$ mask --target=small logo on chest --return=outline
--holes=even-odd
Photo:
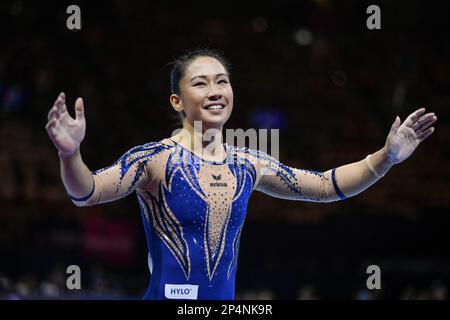
[[[221,174],[217,175],[212,174],[212,177],[216,182],[214,182],[210,183],[210,187],[216,188],[220,188],[227,187],[227,183],[223,182],[217,182],[219,181],[221,180],[222,176]]]

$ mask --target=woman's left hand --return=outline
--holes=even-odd
[[[406,120],[402,123],[399,117],[397,116],[391,128],[384,147],[388,157],[392,164],[396,164],[402,162],[412,154],[419,144],[434,132],[434,127],[430,127],[437,119],[434,113],[429,113],[425,114],[425,108],[421,108],[410,114]]]

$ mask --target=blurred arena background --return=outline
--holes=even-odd
[[[76,208],[67,197],[60,178],[57,154],[44,129],[48,112],[60,90],[66,92],[71,115],[76,97],[83,96],[86,105],[87,133],[82,148],[83,158],[92,170],[112,164],[129,147],[167,137],[177,126],[169,100],[169,61],[186,49],[208,45],[223,51],[232,64],[235,110],[226,128],[280,128],[280,159],[283,163],[305,169],[324,170],[358,160],[382,147],[389,129],[397,114],[403,119],[418,107],[424,106],[437,114],[436,132],[405,162],[392,169],[382,181],[358,196],[342,202],[321,204],[280,200],[255,193],[251,201],[243,234],[236,282],[238,299],[447,299],[450,274],[449,162],[450,52],[448,13],[439,1],[341,1],[331,0],[279,1],[246,7],[241,3],[219,2],[94,1],[54,2],[7,0],[0,3],[0,299],[141,299],[148,285],[147,249],[136,196],[100,206]],[[80,32],[66,29],[66,7],[71,4],[80,5],[83,24]],[[79,264],[82,274],[82,290],[66,290],[66,266]],[[372,264],[380,265],[382,290],[366,290],[366,267]],[[381,7],[382,30],[368,30],[366,7],[375,3]]]

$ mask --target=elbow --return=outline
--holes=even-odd
[[[324,188],[324,192],[322,193],[320,198],[320,202],[326,203],[330,203],[346,200],[348,197],[341,192],[335,192],[333,189],[329,188]]]
[[[80,207],[90,206],[94,204],[95,204],[96,201],[94,199],[96,198],[95,191],[95,182],[93,179],[93,186],[91,191],[87,196],[80,198],[72,196],[69,192],[68,195],[71,200],[75,205],[75,206]]]
[[[75,206],[80,207],[84,207],[89,205],[85,202],[80,202],[72,200],[72,202]]]
[[[351,196],[347,196],[342,193],[338,194],[331,195],[327,198],[326,202],[329,203],[341,201],[348,199]]]
[[[324,202],[328,203],[332,203],[344,200],[347,198],[332,197],[328,199]]]
[[[327,184],[323,184],[320,190],[318,200],[319,198],[319,202],[326,203],[331,203],[347,199],[347,196],[342,193],[340,189],[336,188],[336,185]]]
[[[75,206],[80,207],[87,207],[95,205],[96,204],[92,201],[77,201],[72,199],[72,202]]]
[[[331,203],[336,202],[341,200],[341,199],[334,197],[322,197],[324,198],[320,198],[317,202],[324,203]]]

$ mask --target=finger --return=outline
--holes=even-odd
[[[401,121],[400,117],[397,116],[394,122],[391,127],[391,131],[394,132],[396,132],[400,126],[401,125]]]
[[[83,100],[80,96],[79,99],[78,97],[75,104],[75,108],[76,120],[83,120],[84,118],[84,105]]]
[[[434,127],[431,127],[429,128],[423,132],[418,136],[419,141],[421,142],[431,135],[434,131]]]
[[[65,93],[63,92],[61,92],[58,96],[54,103],[54,107],[55,105],[58,109],[61,103],[65,103]]]
[[[412,129],[416,130],[419,127],[426,121],[436,115],[433,113],[426,113],[428,114],[423,115],[412,125]]]
[[[422,123],[415,131],[419,134],[424,131],[431,125],[437,121],[437,117],[435,116],[433,116]]]
[[[61,106],[60,108],[60,112],[62,113],[67,112],[67,108],[65,103],[65,100],[63,100],[64,102]]]
[[[67,110],[65,102],[65,94],[63,93],[62,92],[58,98],[58,101],[57,106],[56,104],[58,110],[59,116],[65,112],[67,111]]]
[[[58,97],[55,103],[54,107],[56,107],[56,114],[57,118],[60,118],[61,114],[63,111],[63,106],[65,106],[65,94],[62,92]]]
[[[46,125],[46,127],[45,127],[47,131],[50,135],[54,135],[55,134],[56,120],[56,119],[49,121]]]
[[[54,104],[56,104],[56,102],[60,99],[65,99],[65,93],[63,92],[61,92],[57,97]]]
[[[425,108],[420,108],[408,116],[409,117],[405,120],[404,125],[411,127],[417,120],[425,111]]]
[[[56,117],[58,120],[61,116],[60,107],[58,107],[56,105],[55,111]]]
[[[49,128],[48,133],[50,139],[53,143],[56,147],[57,146],[56,135],[55,128]]]
[[[48,114],[48,120],[56,119],[57,117],[57,109],[55,106],[51,108]]]
[[[51,126],[55,126],[57,121],[55,120],[57,119],[53,119],[49,121],[48,121],[46,125],[46,128]]]

